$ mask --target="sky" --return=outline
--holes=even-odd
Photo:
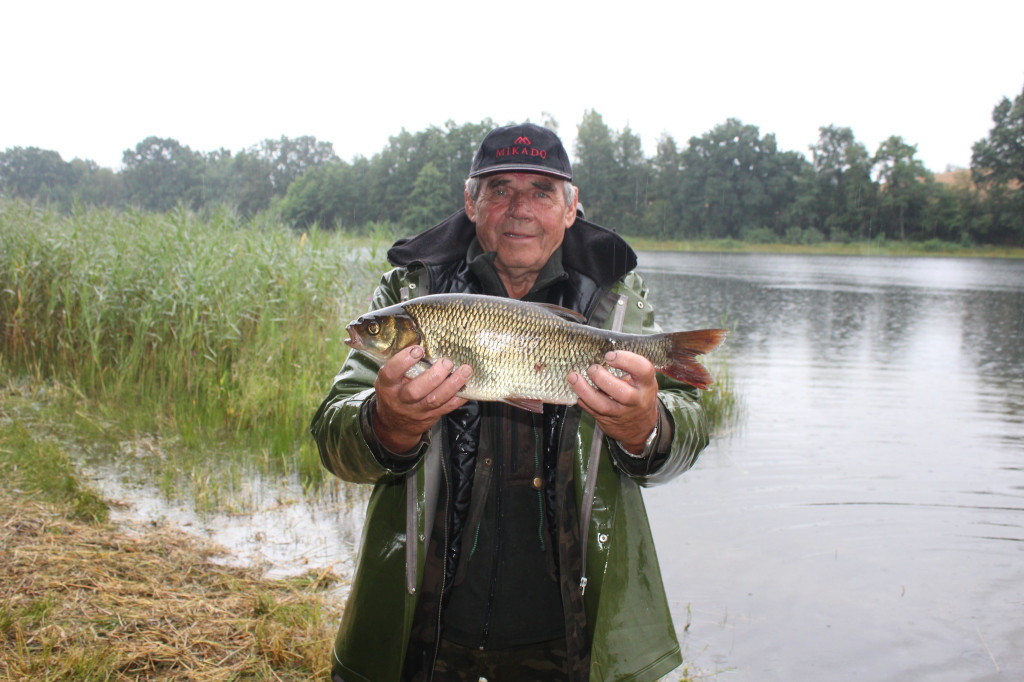
[[[395,133],[491,119],[498,123],[553,118],[571,154],[578,124],[588,110],[596,111],[614,132],[630,128],[651,157],[661,135],[671,135],[680,147],[732,117],[776,137],[779,149],[807,154],[823,125],[848,126],[871,153],[892,134],[917,147],[917,157],[932,171],[969,166],[972,144],[988,135],[993,107],[1004,97],[1012,99],[1024,90],[1024,3],[1019,0],[804,2],[637,0],[621,2],[563,0],[549,3],[288,1],[154,0],[143,2],[36,0],[7,4],[0,50],[4,73],[0,93],[0,148],[37,147],[119,168],[123,152],[150,136],[173,138],[197,151],[241,150],[268,138],[311,136],[332,143],[338,156],[348,161],[380,152]]]

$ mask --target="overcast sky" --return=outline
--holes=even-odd
[[[0,58],[5,70],[0,93],[0,149],[34,146],[118,168],[123,152],[150,135],[173,138],[197,151],[240,150],[264,139],[310,135],[331,143],[342,159],[379,152],[392,134],[456,122],[540,120],[550,112],[570,150],[584,111],[596,110],[613,130],[633,129],[651,156],[661,133],[671,134],[681,146],[731,117],[776,135],[780,149],[807,153],[822,125],[848,126],[872,153],[889,135],[899,135],[918,148],[918,157],[933,171],[970,164],[971,144],[989,134],[992,109],[1003,96],[1013,99],[1024,88],[1024,3],[1019,0],[806,2],[576,1],[542,3],[289,1],[276,3],[178,0],[141,2],[38,0],[6,3]]]

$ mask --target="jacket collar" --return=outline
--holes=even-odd
[[[561,249],[564,269],[583,273],[592,278],[602,287],[609,287],[637,266],[637,254],[617,233],[578,217],[565,234]],[[412,264],[439,265],[465,260],[468,247],[476,235],[475,225],[469,219],[462,208],[438,224],[418,234],[397,240],[388,252],[388,261],[395,266],[408,266]]]

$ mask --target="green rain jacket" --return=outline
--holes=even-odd
[[[656,680],[682,663],[640,488],[669,480],[690,468],[708,441],[707,425],[695,390],[659,375],[659,399],[671,423],[672,442],[655,461],[629,460],[611,440],[602,437],[594,447],[594,419],[576,406],[567,408],[558,443],[560,457],[572,463],[560,480],[573,490],[567,506],[577,517],[558,521],[579,526],[575,549],[583,556],[565,556],[567,542],[560,542],[562,581],[565,612],[585,611],[585,627],[573,627],[567,615],[567,632],[583,633],[584,643],[576,651],[589,652],[589,681]],[[397,460],[380,450],[366,416],[379,363],[363,353],[351,352],[310,426],[326,468],[346,481],[372,484],[357,566],[333,652],[333,674],[348,682],[399,682],[418,599],[437,598],[423,588],[424,560],[438,507],[450,502],[446,440],[436,425],[414,458]],[[597,279],[588,321],[595,326],[613,328],[617,307],[623,332],[658,333],[645,285],[634,271],[636,254],[616,234],[580,219],[567,232],[562,250],[565,270],[610,268]],[[454,257],[464,262],[467,247],[474,235],[473,226],[461,211],[427,232],[395,244],[388,256],[397,267],[383,276],[372,302],[373,310],[407,298],[464,288],[449,265]],[[588,679],[585,665],[571,676],[572,681]],[[432,538],[447,549],[448,526],[441,537]]]

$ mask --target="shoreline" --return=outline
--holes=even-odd
[[[933,241],[919,242],[868,241],[844,243],[834,242],[823,242],[816,244],[759,244],[726,239],[701,241],[661,240],[621,235],[635,251],[663,251],[718,253],[755,253],[811,255],[897,257],[932,257],[1024,259],[1024,247],[982,246],[960,246],[954,243]]]

